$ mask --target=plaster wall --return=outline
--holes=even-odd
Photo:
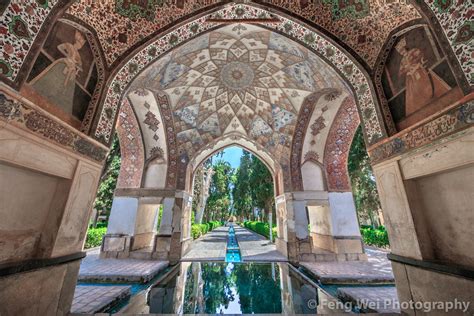
[[[60,178],[40,173],[34,171],[0,162],[0,199],[2,202],[0,205],[0,214],[2,218],[0,222],[0,233],[2,237],[0,258],[0,262],[14,260],[26,259],[35,256],[37,251],[36,246],[41,237],[43,228],[48,217],[49,208],[53,201],[54,196],[60,182]]]
[[[304,190],[315,191],[325,191],[325,185],[323,172],[320,166],[315,163],[310,161],[306,161],[301,168],[302,177]]]
[[[80,264],[80,260],[65,264],[53,266],[28,272],[15,274],[0,278],[0,315],[29,315],[33,316],[52,315],[65,315],[69,314],[73,298],[78,273]]]
[[[148,167],[145,177],[144,187],[149,188],[163,188],[166,186],[167,164],[161,164],[151,163]]]
[[[107,230],[107,234],[120,234],[133,235],[135,227],[135,223],[137,214],[138,206],[138,198],[134,197],[115,197],[113,201]]]
[[[472,196],[474,192],[474,166],[470,165],[465,167],[425,177],[415,180],[417,189],[418,197],[420,200],[420,208],[413,211],[423,213],[422,215],[425,221],[416,225],[424,225],[426,229],[430,232],[430,243],[432,247],[433,255],[433,259],[474,267],[474,252],[465,250],[472,248],[472,242],[474,235],[472,227],[472,223],[474,223],[474,201]]]
[[[328,194],[329,204],[331,212],[332,232],[333,236],[353,236],[360,237],[360,232],[352,192],[329,192]]]

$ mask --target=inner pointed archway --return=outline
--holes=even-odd
[[[227,25],[203,34],[166,54],[151,64],[130,83],[121,117],[130,115],[124,112],[130,103],[142,138],[144,158],[142,181],[138,196],[134,190],[121,190],[119,198],[137,205],[137,214],[153,205],[168,203],[163,212],[164,220],[157,231],[139,230],[143,242],[134,242],[132,251],[147,247],[157,250],[160,238],[167,238],[165,250],[174,253],[174,258],[179,259],[189,246],[190,228],[187,224],[191,217],[191,209],[194,171],[202,162],[215,152],[231,145],[237,145],[257,155],[271,171],[275,185],[274,194],[279,222],[277,244],[283,254],[297,261],[305,251],[311,253],[313,248],[307,229],[306,206],[322,205],[331,227],[333,222],[327,205],[337,209],[342,200],[326,190],[326,184],[333,175],[326,172],[318,172],[311,187],[304,185],[301,173],[308,171],[302,167],[309,152],[316,152],[323,158],[326,141],[336,141],[328,136],[329,127],[335,122],[339,108],[347,100],[354,100],[352,89],[335,69],[311,50],[282,35],[257,25],[243,24]],[[344,238],[360,238],[328,227],[329,235],[319,236],[333,245],[336,231]],[[314,123],[309,124],[313,112],[325,121],[317,128]],[[343,203],[352,203],[352,196],[349,191]],[[322,163],[316,155],[312,155],[312,163]],[[315,138],[306,145],[307,133]],[[169,247],[173,243],[179,243],[180,247]],[[114,234],[125,233],[111,229]],[[117,198],[117,210],[121,206]],[[348,213],[355,211],[350,207]],[[150,194],[154,194],[152,202]]]

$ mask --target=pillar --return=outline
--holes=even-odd
[[[145,196],[139,197],[139,194],[124,196],[117,195],[123,192],[119,188],[113,202],[107,232],[103,239],[101,250],[101,258],[126,258],[130,257],[130,253],[137,250],[150,252],[150,256],[154,247],[158,212],[162,198],[154,196]]]
[[[163,210],[159,230],[155,240],[155,247],[153,251],[153,258],[166,260],[169,258],[169,254],[171,245],[172,227],[173,208],[175,203],[175,198],[167,197],[163,199]]]
[[[466,310],[452,310],[447,314],[474,314],[474,282],[472,278],[474,267],[474,255],[471,249],[474,236],[472,225],[474,218],[472,206],[474,202],[474,163],[474,153],[472,144],[474,140],[474,128],[471,127],[442,141],[374,165],[373,167],[392,253],[388,256],[392,263],[399,300],[403,302],[413,301],[422,304],[426,302],[471,302]],[[407,308],[401,311],[407,315],[418,315],[420,311]]]
[[[21,102],[1,91],[0,96],[0,112],[7,115],[0,115],[0,253],[0,315],[67,315],[70,310],[81,260],[86,254],[82,251],[103,162],[88,156],[88,149],[96,150],[97,155],[106,152],[106,148],[85,136],[72,130],[67,124],[63,124],[43,111],[39,112],[33,104]],[[71,132],[84,149],[83,155],[76,151],[67,144],[59,144],[57,135],[58,131]],[[29,128],[14,118],[23,117],[27,112],[29,124],[44,124],[44,128]],[[8,115],[14,112],[19,116]],[[49,137],[45,137],[45,128]]]
[[[187,191],[177,191],[175,195],[172,218],[171,239],[169,257],[170,264],[177,263],[188,250],[189,245],[192,241],[191,232],[191,219],[192,201],[192,197]]]
[[[366,260],[360,233],[352,192],[327,192],[327,199],[320,201],[316,201],[307,206],[311,224],[310,227],[313,250],[317,254],[320,249],[327,252],[334,253],[339,261],[351,260]]]

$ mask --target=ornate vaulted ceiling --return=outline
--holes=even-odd
[[[347,95],[349,90],[335,71],[312,52],[280,35],[253,25],[237,23],[203,35],[174,50],[147,68],[131,85],[129,97],[134,104],[140,122],[145,122],[152,116],[158,117],[159,113],[153,113],[154,105],[145,100],[151,91],[156,95],[165,94],[169,99],[175,130],[180,152],[192,157],[199,149],[215,139],[231,133],[239,133],[255,141],[264,147],[278,159],[288,160],[292,137],[302,103],[308,95],[333,87],[336,95]],[[153,129],[142,128],[144,134],[156,133]],[[337,108],[342,99],[335,97],[333,106]],[[153,137],[143,136],[147,143],[154,142]]]
[[[164,29],[183,17],[199,10],[220,2],[216,0],[190,0],[184,1],[180,0],[176,1],[153,0],[143,1],[124,0],[110,1],[91,1],[83,0],[81,1],[75,1],[68,10],[67,13],[79,19],[93,28],[96,32],[107,62],[110,65],[128,50],[143,39],[161,29]]]
[[[336,36],[343,42],[359,54],[369,65],[373,66],[381,48],[392,30],[407,22],[421,17],[415,8],[404,1],[387,1],[365,0],[343,5],[336,1],[310,1],[264,0],[263,2],[285,9],[310,21],[315,23]],[[180,18],[186,15],[225,1],[207,0],[175,1],[144,1],[140,2],[127,0],[89,2],[91,1],[77,1],[68,9],[68,13],[78,18],[96,30],[108,63],[112,63],[127,50],[144,38],[160,29],[167,27]]]

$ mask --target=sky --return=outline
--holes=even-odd
[[[228,162],[229,162],[232,167],[233,168],[237,168],[240,164],[240,159],[243,153],[243,152],[242,148],[233,146],[232,147],[225,148],[223,152],[224,152],[222,159]]]

